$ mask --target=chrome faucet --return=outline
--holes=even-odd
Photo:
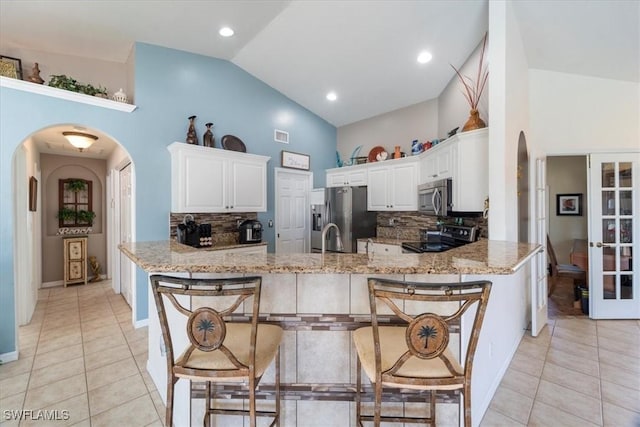
[[[326,234],[330,228],[335,227],[336,230],[337,248],[338,251],[343,251],[344,249],[343,243],[341,237],[341,233],[339,227],[334,223],[327,223],[323,228],[321,234],[322,243],[321,248],[321,253],[324,254],[326,249],[325,247],[326,243]]]

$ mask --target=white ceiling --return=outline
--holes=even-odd
[[[1,0],[0,5],[0,45],[125,63],[135,40],[229,60],[334,125],[340,126],[437,97],[453,76],[451,65],[460,66],[479,43],[488,26],[488,0],[429,0],[405,1],[401,0],[283,1],[270,0],[194,1],[130,0],[126,2],[61,0]],[[530,67],[629,81],[640,81],[640,0],[519,0],[512,3],[517,17]],[[417,53],[424,49],[431,51],[434,59],[424,66],[416,62]],[[236,34],[227,40],[216,33],[223,25],[234,27]],[[329,90],[337,91],[338,101],[331,103],[324,98]]]

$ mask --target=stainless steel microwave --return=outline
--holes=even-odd
[[[444,179],[419,185],[418,188],[418,210],[423,213],[440,216],[447,216],[451,213],[452,191],[452,179]]]

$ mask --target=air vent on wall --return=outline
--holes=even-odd
[[[274,140],[277,142],[289,144],[289,133],[285,131],[274,129]]]

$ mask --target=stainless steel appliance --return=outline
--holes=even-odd
[[[441,230],[421,230],[421,240],[414,242],[402,242],[403,251],[416,253],[437,252],[443,252],[476,241],[478,236],[478,230],[476,226],[444,225]]]
[[[261,243],[262,237],[262,224],[257,220],[245,220],[240,224],[238,228],[239,232],[239,244]]]
[[[376,235],[376,225],[377,217],[376,213],[367,211],[367,187],[363,186],[356,187],[340,187],[326,188],[324,205],[312,205],[311,210],[311,230],[311,244],[312,252],[320,252],[322,247],[322,227],[330,222],[336,224],[340,230],[344,250],[340,250],[335,230],[330,228],[326,234],[325,246],[327,251],[338,252],[357,252],[357,238],[368,238]]]
[[[451,212],[452,190],[452,179],[445,179],[422,184],[418,186],[418,207],[420,212],[433,215],[444,216],[448,216]]]

